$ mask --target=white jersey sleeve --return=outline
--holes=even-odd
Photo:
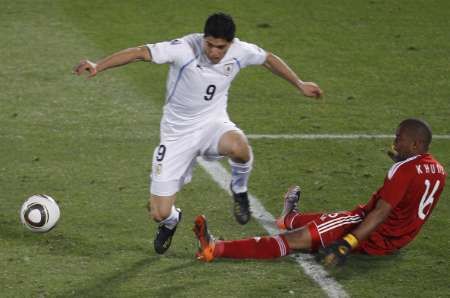
[[[240,65],[242,68],[251,65],[262,65],[266,60],[267,56],[267,52],[261,48],[254,44],[249,43],[241,41],[237,38],[235,42],[239,44],[241,53],[240,58]]]
[[[170,64],[181,64],[192,55],[192,49],[186,42],[181,39],[175,39],[171,41],[166,41],[153,44],[147,44],[146,47],[150,50],[152,58],[152,62],[159,64],[169,63]]]

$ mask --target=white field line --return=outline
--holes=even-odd
[[[320,139],[344,139],[342,140],[351,139],[394,139],[395,135],[383,134],[249,134],[246,136],[250,139],[309,139],[313,140]],[[433,135],[433,139],[439,139],[450,140],[450,135]]]
[[[326,272],[322,266],[316,263],[311,254],[296,254],[292,256],[301,267],[307,275],[311,277],[322,289],[326,293],[328,297],[349,297],[349,296],[339,283],[338,283]],[[257,198],[250,194],[249,195],[249,199],[253,217],[261,224],[270,235],[281,233],[276,226],[274,217],[266,210]],[[217,184],[231,195],[229,188],[231,177],[229,173],[224,169],[220,163],[206,161],[202,158],[198,158],[197,161],[212,177]]]

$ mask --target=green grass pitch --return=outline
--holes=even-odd
[[[158,142],[167,66],[139,63],[108,71],[91,80],[71,75],[72,67],[83,58],[96,60],[123,48],[170,39],[201,30],[208,14],[220,10],[231,13],[235,18],[238,36],[280,56],[305,79],[319,83],[326,95],[319,101],[303,98],[287,83],[260,67],[244,69],[231,87],[229,106],[230,117],[248,134],[337,133],[391,133],[400,120],[407,117],[420,117],[428,120],[436,134],[450,134],[450,18],[450,2],[444,0],[392,1],[383,0],[311,1],[181,1],[17,0],[0,3],[0,217],[0,297],[325,297],[324,293],[291,258],[263,262],[221,260],[208,264],[195,261],[196,242],[191,231],[194,215],[206,213],[214,235],[230,239],[265,234],[264,230],[254,219],[246,226],[237,225],[232,216],[230,199],[200,167],[196,169],[193,181],[179,194],[177,205],[184,210],[183,219],[170,250],[163,256],[154,254],[152,242],[156,225],[147,217],[148,178],[153,150]],[[391,140],[251,140],[255,155],[255,165],[250,184],[250,192],[260,199],[268,211],[275,215],[279,213],[282,193],[290,184],[299,183],[304,191],[303,210],[326,210],[347,209],[366,201],[379,185],[391,164],[385,153]],[[329,272],[351,297],[448,297],[450,293],[450,196],[447,188],[432,216],[415,242],[399,253],[388,257],[353,256],[345,267]],[[46,234],[32,234],[20,225],[18,211],[25,198],[35,193],[51,194],[59,203],[62,215],[57,228]],[[435,140],[430,151],[450,170],[450,140]]]

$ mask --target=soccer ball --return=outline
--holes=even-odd
[[[58,221],[60,216],[60,210],[58,205],[55,200],[51,197],[47,195],[40,194],[36,194],[28,198],[23,204],[20,211],[20,219],[22,223],[25,227],[33,232],[43,233],[49,231],[54,228]]]

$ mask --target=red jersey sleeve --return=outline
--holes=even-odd
[[[402,199],[407,191],[413,177],[413,171],[407,171],[408,165],[403,165],[412,159],[407,159],[407,160],[394,164],[389,171],[385,179],[383,187],[378,192],[379,196],[385,201],[390,204],[392,208],[396,207],[396,206]]]

